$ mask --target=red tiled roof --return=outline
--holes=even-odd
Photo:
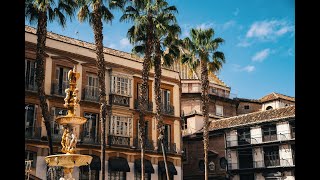
[[[260,99],[261,102],[265,102],[277,99],[282,99],[294,102],[296,100],[294,99],[296,98],[285,95],[273,92],[261,98]]]
[[[211,121],[209,128],[210,131],[220,129],[228,128],[245,125],[249,124],[253,124],[272,121],[291,117],[295,117],[295,106],[286,106],[286,107],[275,109],[264,111],[260,111],[241,115],[222,119],[218,120],[215,120]]]

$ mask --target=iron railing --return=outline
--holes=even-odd
[[[60,96],[64,96],[66,95],[65,92],[65,88],[66,90],[69,86],[70,85],[66,82],[62,82],[61,84],[59,83],[54,82],[53,84],[52,82],[51,90],[51,94]]]
[[[30,91],[36,92],[37,91],[37,87],[36,83],[32,81],[33,82],[25,82],[25,90]]]
[[[145,140],[145,150],[149,150],[153,151],[154,149],[154,145],[152,140]],[[139,138],[134,138],[133,145],[136,149],[141,149],[141,145],[140,144]]]
[[[239,140],[237,135],[235,135],[227,136],[227,137],[226,143],[227,147],[243,146],[252,144],[256,144],[273,141],[285,141],[294,139],[294,136],[296,135],[289,133],[285,133],[279,132],[279,133],[272,135],[265,136],[263,135],[255,136],[248,138],[243,139]]]
[[[88,86],[86,86],[83,90],[83,100],[91,101],[95,102],[99,102],[99,91],[98,87]]]
[[[42,127],[25,127],[25,138],[28,139],[40,139],[41,137],[41,133]]]
[[[247,161],[246,163],[242,165],[238,163],[228,163],[228,170],[248,169],[253,168],[262,168],[279,167],[290,167],[295,166],[294,161],[294,159],[290,158],[286,158],[288,159],[277,159],[271,160],[253,161],[249,163]]]
[[[174,106],[161,103],[162,113],[168,115],[174,115]]]
[[[130,97],[126,96],[123,96],[115,94],[110,94],[109,98],[112,105],[119,105],[129,107],[130,105]]]
[[[100,138],[99,138],[94,135],[90,137],[85,136],[87,133],[84,131],[81,132],[79,138],[80,136],[79,143],[84,144],[100,144]]]
[[[146,103],[145,105],[145,109],[148,111],[152,112],[153,110],[153,102],[148,101],[147,105]],[[139,106],[139,99],[135,99],[134,102],[134,108],[136,109],[140,109]]]
[[[177,153],[176,148],[176,143],[168,143],[164,142],[164,148],[167,153]],[[161,143],[162,142],[158,141],[158,152],[162,152],[162,148]]]
[[[130,137],[117,136],[113,135],[108,135],[108,144],[111,146],[116,146],[129,147],[130,145]]]

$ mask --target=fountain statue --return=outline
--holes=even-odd
[[[77,137],[75,133],[75,126],[83,124],[88,120],[83,117],[75,116],[75,110],[79,102],[79,98],[77,97],[78,91],[76,87],[76,80],[80,78],[80,73],[76,72],[76,68],[74,66],[73,70],[68,71],[68,79],[70,87],[65,90],[66,94],[64,106],[66,107],[68,111],[66,116],[61,116],[56,118],[55,120],[58,124],[63,125],[63,129],[64,131],[62,137],[61,143],[62,147],[61,152],[66,154],[61,154],[46,156],[45,160],[48,166],[59,166],[64,168],[64,177],[61,177],[60,180],[76,180],[72,176],[73,168],[85,165],[89,165],[92,160],[92,156],[86,155],[76,154]]]

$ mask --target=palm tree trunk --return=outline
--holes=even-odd
[[[205,61],[203,60],[202,59],[200,63],[201,71],[201,86],[202,94],[201,92],[202,104],[202,111],[204,124],[203,131],[203,136],[204,150],[205,176],[205,180],[208,180],[208,148],[209,144],[208,127],[209,123],[208,108],[208,103],[209,99],[208,92],[208,87],[209,83],[208,78],[208,74],[207,65]]]
[[[107,109],[106,98],[105,77],[105,64],[103,50],[103,36],[102,31],[103,27],[101,15],[98,11],[98,7],[100,7],[99,3],[98,2],[95,6],[93,14],[93,25],[94,35],[96,47],[97,62],[96,63],[98,70],[98,77],[100,93],[99,95],[100,101],[100,109],[101,131],[101,162],[102,180],[105,180],[105,163],[106,159],[105,155],[106,147],[106,119]]]
[[[159,131],[159,135],[158,139],[161,143],[161,146],[163,154],[164,161],[166,172],[167,179],[169,180],[169,176],[168,171],[166,159],[166,152],[164,147],[164,143],[163,139],[164,135],[164,126],[162,117],[161,112],[162,108],[161,103],[161,76],[162,72],[161,65],[161,60],[160,43],[161,42],[157,41],[155,47],[155,53],[156,55],[154,64],[155,78],[155,86],[154,91],[156,99],[156,114],[157,130]]]
[[[149,72],[150,68],[151,60],[151,56],[153,44],[152,35],[152,28],[153,26],[151,14],[149,12],[148,19],[149,22],[146,34],[147,38],[146,43],[145,54],[143,63],[142,76],[142,82],[140,95],[139,100],[139,138],[141,150],[141,179],[144,180],[145,178],[144,153],[145,155],[145,120],[144,120],[146,109],[146,104],[150,102],[146,102],[146,96],[148,89]]]
[[[47,27],[47,18],[46,11],[44,12],[40,12],[39,14],[37,30],[37,37],[36,58],[36,81],[38,89],[38,93],[42,115],[44,119],[44,123],[46,128],[49,150],[49,155],[53,155],[53,149],[51,131],[51,123],[50,125],[51,117],[48,108],[48,106],[44,88],[44,80],[45,74],[44,70],[45,50],[46,43]]]

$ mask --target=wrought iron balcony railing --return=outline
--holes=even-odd
[[[110,94],[109,99],[110,99],[110,103],[113,105],[119,105],[129,107],[130,105],[130,97],[126,96],[123,96],[115,94]]]
[[[60,96],[64,96],[66,95],[65,92],[65,88],[66,90],[69,86],[70,85],[66,82],[62,82],[61,84],[59,83],[52,83],[51,90],[51,94]]]
[[[162,113],[168,115],[174,115],[174,106],[161,103]]]
[[[152,140],[145,140],[145,150],[149,150],[153,151],[154,149],[154,145]],[[139,139],[140,138],[134,138],[133,145],[136,149],[141,149],[141,145]]]
[[[149,103],[145,104],[145,109],[148,111],[152,112],[153,110],[153,103],[149,101],[147,102]],[[134,107],[135,109],[139,109],[139,101],[140,100],[136,99],[134,101]]]
[[[80,134],[79,142],[82,144],[100,144],[100,138],[95,136],[96,135],[93,135],[89,137],[87,132],[83,131]]]
[[[226,144],[228,148],[229,147],[244,146],[249,145],[263,143],[273,141],[277,141],[281,142],[294,139],[294,134],[290,133],[285,133],[279,132],[279,133],[272,135],[265,136],[263,135],[255,135],[250,137],[252,138],[238,139],[239,137],[236,135],[227,136]]]
[[[25,90],[35,92],[37,92],[37,87],[36,82],[25,82]]]
[[[164,147],[166,152],[169,153],[177,153],[176,148],[176,143],[168,143],[164,142]],[[162,142],[158,141],[158,152],[162,152],[162,148],[161,143]]]
[[[117,136],[113,135],[108,135],[108,144],[111,146],[116,146],[129,147],[130,145],[130,137]]]
[[[28,139],[40,139],[41,137],[41,129],[43,128],[39,127],[30,127],[26,126],[25,129],[25,138]]]
[[[288,159],[282,159],[266,160],[258,161],[246,162],[245,164],[233,163],[228,163],[228,170],[246,169],[251,168],[262,168],[279,167],[290,167],[295,166],[294,161],[294,159],[290,158],[286,158]]]
[[[98,87],[86,86],[83,90],[83,100],[85,100],[95,102],[99,102],[99,91]]]

